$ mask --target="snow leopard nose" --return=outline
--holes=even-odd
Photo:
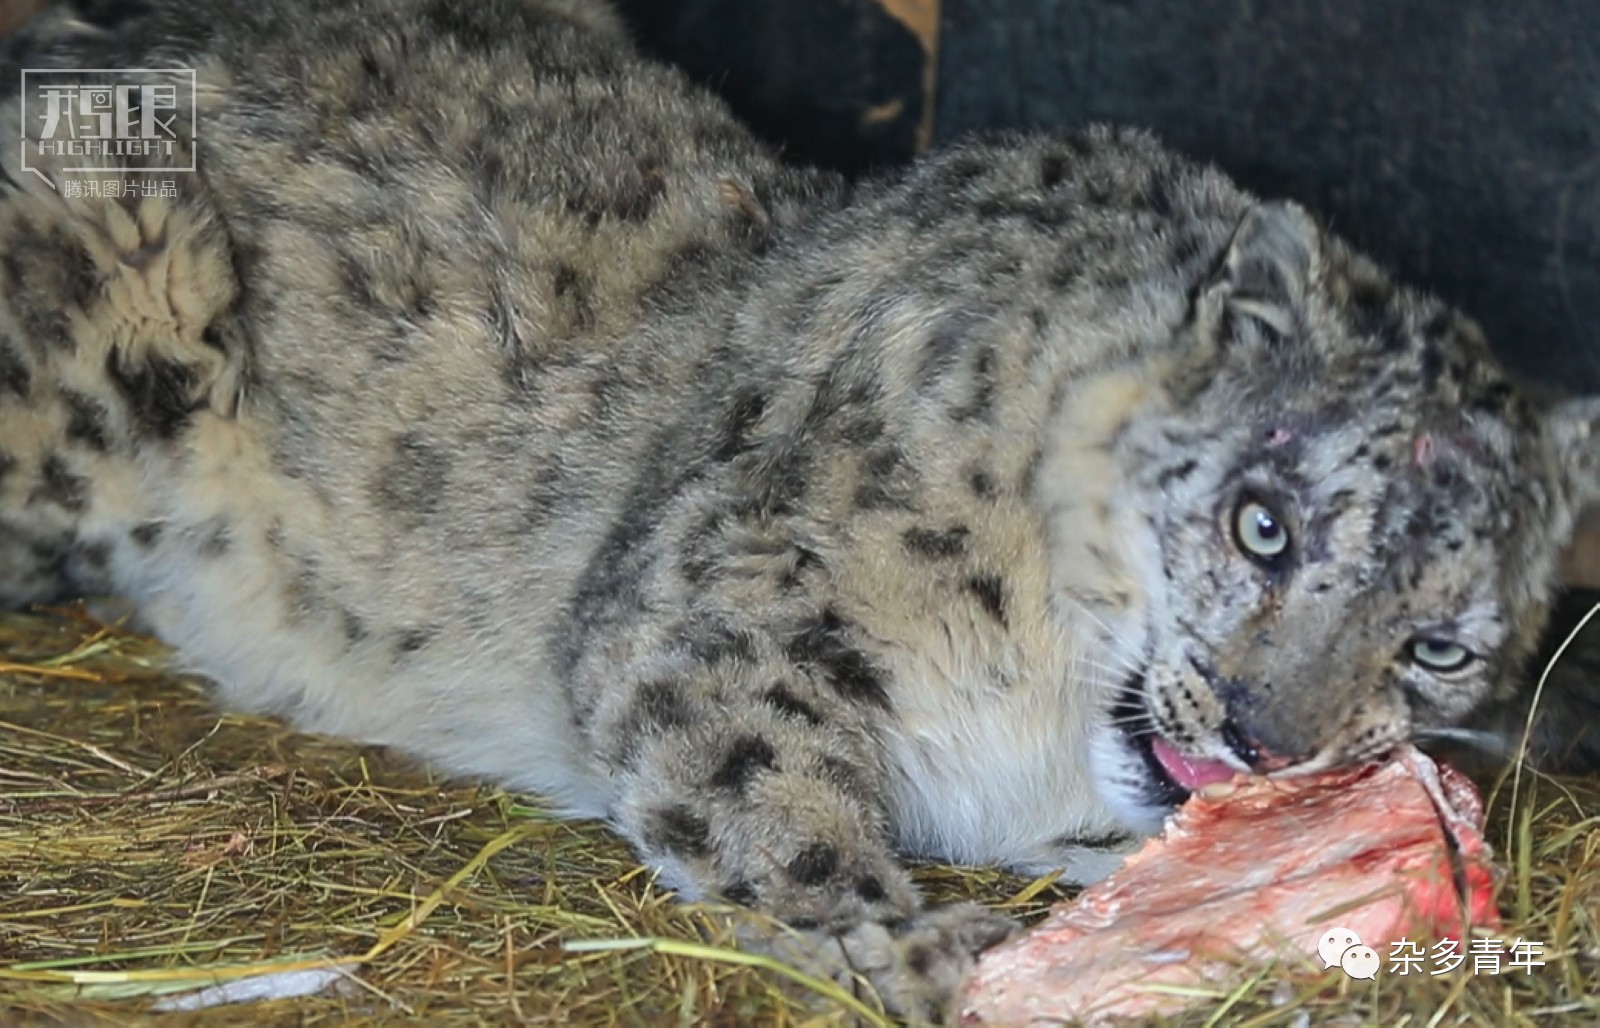
[[[1220,732],[1223,741],[1231,751],[1249,766],[1253,771],[1261,760],[1261,747],[1257,741],[1244,730],[1234,718],[1230,716],[1223,723]]]
[[[1387,696],[1366,688],[1346,670],[1352,662],[1334,660],[1325,668],[1308,653],[1306,660],[1286,660],[1283,651],[1251,652],[1238,656],[1220,655],[1212,661],[1190,659],[1193,666],[1222,705],[1223,722],[1218,731],[1222,740],[1257,773],[1273,772],[1322,758],[1332,745],[1338,752],[1365,748],[1367,739],[1348,738],[1351,721],[1385,723],[1393,719]]]
[[[1230,715],[1224,721],[1219,731],[1224,744],[1256,773],[1268,773],[1292,765],[1295,761],[1291,758],[1276,753],[1243,726],[1238,719]]]
[[[1292,734],[1278,731],[1278,723],[1269,710],[1264,710],[1258,692],[1239,679],[1221,674],[1208,662],[1191,657],[1189,662],[1222,705],[1225,716],[1218,730],[1221,741],[1254,772],[1265,773],[1289,766],[1301,758],[1295,756]]]
[[[1292,735],[1275,732],[1270,724],[1262,725],[1259,731],[1253,732],[1235,719],[1229,718],[1221,727],[1221,737],[1231,750],[1249,765],[1252,771],[1259,774],[1270,774],[1299,764],[1310,758],[1318,749],[1315,744]],[[1306,745],[1295,745],[1302,742]]]

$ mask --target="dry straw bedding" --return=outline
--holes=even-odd
[[[887,1023],[862,999],[790,975],[729,945],[727,911],[677,904],[600,825],[552,821],[533,797],[434,777],[384,752],[295,733],[274,721],[217,713],[200,682],[164,673],[160,644],[69,610],[0,617],[0,1024],[327,1024],[331,1023],[806,1024]],[[1509,869],[1500,889],[1507,936],[1543,941],[1545,966],[1523,973],[1348,979],[1339,970],[1256,968],[1208,997],[1180,1023],[1200,1025],[1576,1025],[1600,1019],[1600,781],[1523,776],[1516,793],[1491,781],[1491,837]],[[1067,894],[1051,884],[980,870],[928,866],[919,877],[935,898],[975,898],[1031,919]],[[333,984],[317,995],[162,1014],[154,1008],[198,987],[307,968]]]

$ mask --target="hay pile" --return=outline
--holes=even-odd
[[[885,1023],[848,996],[789,976],[728,946],[726,912],[677,905],[634,863],[625,847],[598,825],[552,821],[531,797],[435,779],[381,752],[296,734],[271,721],[216,713],[201,684],[162,673],[160,645],[71,610],[0,617],[0,1024],[312,1024],[417,1021],[449,1026],[489,1022],[795,1024]],[[1545,966],[1526,972],[1351,981],[1340,972],[1262,972],[1211,998],[1181,1023],[1201,1025],[1499,1025],[1600,1023],[1600,953],[1600,782],[1523,777],[1513,806],[1509,787],[1495,793],[1490,836],[1512,868],[1501,895],[1508,935],[1543,941]],[[1066,894],[1052,885],[985,871],[929,867],[919,876],[935,898],[975,898],[1031,919]],[[241,988],[269,971],[316,994],[178,1013],[196,988]]]

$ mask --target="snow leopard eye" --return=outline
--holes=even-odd
[[[1459,671],[1467,667],[1474,660],[1474,654],[1465,647],[1452,641],[1418,636],[1409,642],[1407,649],[1410,659],[1419,666],[1431,672],[1445,674]]]
[[[1290,531],[1277,514],[1259,500],[1248,498],[1239,503],[1234,512],[1233,529],[1235,543],[1246,556],[1265,566],[1273,566],[1287,552],[1290,541]]]

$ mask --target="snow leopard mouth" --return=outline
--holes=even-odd
[[[1230,780],[1239,771],[1235,766],[1218,760],[1194,757],[1184,753],[1160,732],[1149,706],[1145,676],[1141,671],[1126,682],[1112,711],[1113,723],[1143,764],[1147,775],[1142,798],[1154,805],[1171,808],[1182,804],[1196,791],[1213,782]],[[1222,739],[1246,765],[1254,765],[1258,757],[1254,747],[1230,723],[1223,726]]]

